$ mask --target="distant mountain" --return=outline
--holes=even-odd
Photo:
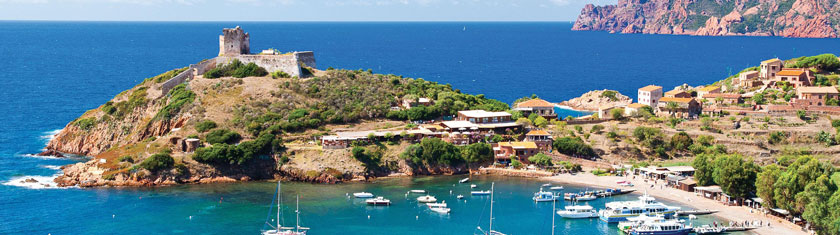
[[[837,0],[619,0],[616,5],[596,6],[589,4],[583,8],[573,27],[573,30],[591,30],[627,33],[672,34],[715,36],[738,35],[828,38],[837,38],[840,32],[840,4]]]

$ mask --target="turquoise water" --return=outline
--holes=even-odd
[[[217,55],[220,28],[240,25],[251,34],[251,46],[255,51],[271,47],[284,51],[315,50],[318,68],[372,69],[377,73],[391,73],[450,84],[466,93],[480,94],[509,103],[520,97],[536,94],[549,101],[560,102],[594,89],[614,89],[635,98],[636,88],[655,83],[667,88],[686,83],[694,85],[716,81],[765,59],[775,57],[788,58],[840,51],[839,39],[797,39],[770,37],[702,37],[659,35],[630,35],[570,31],[571,24],[562,22],[526,23],[348,23],[190,22],[24,22],[0,21],[0,69],[0,169],[0,234],[166,234],[178,232],[188,234],[220,234],[251,233],[261,228],[274,187],[273,183],[254,183],[181,186],[149,189],[38,189],[16,186],[21,179],[33,177],[45,182],[58,172],[57,167],[85,160],[37,158],[27,155],[42,150],[50,135],[88,110],[95,108],[146,78]],[[329,185],[288,184],[287,190],[299,188],[303,197],[304,224],[315,228],[312,234],[332,234],[345,231],[380,234],[432,232],[446,234],[469,234],[479,221],[481,199],[468,199],[466,205],[453,205],[453,213],[448,218],[433,215],[400,198],[407,189],[393,185],[409,184],[400,179],[393,183]],[[538,182],[499,179],[498,229],[515,234],[547,234],[550,223],[547,204],[534,205],[529,198]],[[398,203],[389,208],[369,209],[343,197],[345,193],[364,189],[385,194]],[[607,229],[595,221],[561,222],[558,229],[571,234],[599,234]],[[441,189],[434,194],[447,195],[451,182],[430,183]],[[438,178],[418,178],[413,181],[434,181]]]

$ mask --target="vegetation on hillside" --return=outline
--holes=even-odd
[[[236,59],[225,65],[218,66],[204,73],[204,78],[208,78],[233,77],[237,78],[252,77],[260,77],[268,75],[268,72],[264,68],[260,67],[254,63],[243,64],[242,62]]]

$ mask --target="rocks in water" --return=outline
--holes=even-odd
[[[37,183],[39,182],[35,179],[33,178],[29,178],[24,180],[21,182],[28,183]]]
[[[55,150],[47,149],[49,150],[44,151],[35,155],[40,156],[51,156],[59,158],[63,158],[67,157],[65,156],[61,153]]]

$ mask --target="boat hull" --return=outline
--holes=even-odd
[[[628,218],[640,216],[642,214],[629,214],[613,215],[609,215],[609,216],[601,214],[599,217],[602,221],[604,221],[608,223],[616,223],[620,222],[627,221]],[[675,214],[674,210],[669,212],[655,213],[649,213],[645,215],[651,216],[662,215],[667,219],[673,218]]]
[[[594,213],[584,213],[568,214],[564,214],[558,213],[558,215],[564,218],[571,219],[593,218],[599,217],[598,216],[598,215]]]
[[[631,231],[630,234],[633,235],[687,235],[691,233],[692,229],[688,228],[684,228],[684,229],[668,231]]]

